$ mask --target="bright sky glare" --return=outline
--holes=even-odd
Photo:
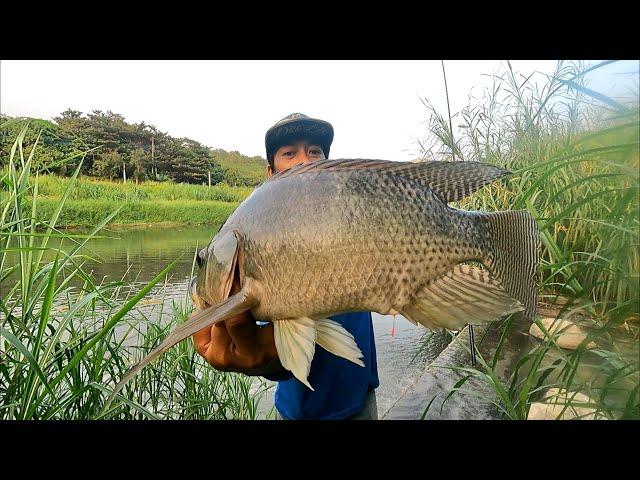
[[[378,158],[394,160],[411,160],[419,154],[416,140],[424,136],[427,114],[419,98],[428,98],[445,116],[447,110],[441,62],[436,60],[410,61],[127,61],[51,61],[0,61],[0,112],[12,116],[26,116],[50,119],[69,108],[87,113],[95,109],[122,114],[128,122],[151,124],[173,136],[192,138],[210,147],[239,151],[246,155],[264,155],[264,134],[271,125],[290,113],[299,112],[331,122],[336,130],[331,152],[331,158]],[[445,64],[452,115],[466,105],[471,92],[477,95],[492,82],[489,76],[504,69],[506,61],[471,61],[447,60]],[[551,60],[512,61],[513,69],[526,75],[536,71],[551,75],[558,62]],[[638,72],[638,60],[615,63],[607,72]],[[611,78],[622,80],[622,76],[609,75],[605,90],[614,87]]]

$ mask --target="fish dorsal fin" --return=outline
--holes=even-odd
[[[354,336],[338,323],[329,319],[320,319],[315,321],[317,337],[316,343],[329,352],[335,355],[346,359],[360,366],[365,366],[361,359],[363,355],[356,342]]]
[[[267,182],[305,173],[326,170],[351,170],[356,169],[363,170],[367,169],[399,175],[409,178],[426,186],[433,191],[446,203],[459,200],[473,193],[485,185],[511,172],[489,164],[477,162],[446,162],[440,161],[418,162],[400,162],[384,160],[354,159],[337,159],[335,160],[324,160],[298,165],[278,173],[270,178]]]
[[[316,329],[314,321],[309,318],[304,317],[302,318],[286,319],[274,321],[274,336],[276,348],[281,363],[284,368],[292,372],[297,379],[312,390],[314,390],[312,386],[308,383],[308,378],[311,362],[314,356],[316,339]]]
[[[441,276],[429,282],[418,292],[413,301],[402,309],[403,315],[407,316],[433,330],[439,330],[445,328],[452,330],[460,330],[467,324],[481,324],[498,320],[509,314],[524,310],[524,306],[506,292],[503,286],[485,270],[467,265],[457,265]]]

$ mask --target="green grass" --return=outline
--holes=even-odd
[[[126,183],[104,180],[97,180],[90,177],[79,177],[69,197],[72,200],[97,200],[108,199],[116,201],[176,201],[180,200],[195,201],[215,201],[237,203],[245,199],[252,191],[253,187],[232,187],[222,183],[209,187],[204,185],[182,184],[170,182],[145,182],[137,184],[131,181]],[[39,195],[49,197],[59,198],[67,188],[70,182],[69,178],[52,175],[40,176],[39,183]]]
[[[114,225],[165,223],[198,224],[222,224],[233,211],[252,191],[254,187],[232,187],[225,184],[219,184],[212,187],[168,182],[123,183],[82,177],[73,179],[51,175],[40,175],[38,179],[38,189],[37,208],[38,220],[48,219],[56,209],[61,198],[66,194],[65,207],[57,221],[58,226],[73,227],[89,227],[97,224],[112,212],[120,208],[118,213],[110,223]]]
[[[36,148],[25,158],[22,143],[26,130],[21,131],[7,160],[8,169],[0,174],[3,194],[0,198],[0,328],[0,419],[198,419],[257,418],[257,403],[264,392],[264,382],[253,392],[251,378],[241,375],[216,372],[196,353],[191,342],[183,342],[127,385],[107,411],[102,413],[105,400],[124,373],[155,346],[178,323],[185,321],[190,309],[189,301],[173,303],[170,322],[159,325],[151,321],[137,308],[138,302],[165,279],[176,263],[171,263],[150,282],[139,288],[124,280],[104,284],[96,282],[85,266],[90,258],[84,253],[88,243],[118,214],[118,210],[96,219],[92,229],[86,234],[71,236],[59,230],[59,221],[63,219],[79,168],[46,214],[39,200],[39,180],[32,170]],[[72,246],[61,250],[62,240],[69,240]],[[43,261],[45,252],[52,252],[51,261]]]
[[[174,222],[184,224],[222,224],[239,204],[214,201],[194,201],[190,200],[174,201],[131,201],[124,203],[110,200],[67,200],[59,219],[59,226],[92,226],[99,223],[112,212],[120,208],[110,224],[124,225],[129,224]],[[50,198],[37,198],[37,219],[47,219],[57,207],[60,199]]]
[[[543,82],[535,82],[536,77],[516,74],[510,67],[494,81],[483,97],[464,108],[457,119],[460,128],[454,146],[457,159],[484,161],[510,170],[513,174],[507,181],[494,183],[455,205],[462,209],[489,211],[527,209],[537,221],[543,245],[538,279],[541,302],[554,303],[560,298],[565,304],[557,317],[579,313],[591,326],[590,339],[599,346],[595,351],[567,351],[558,347],[552,338],[536,343],[530,351],[524,352],[515,372],[505,382],[494,371],[495,359],[482,359],[479,369],[461,370],[489,382],[506,418],[526,418],[530,404],[552,387],[585,393],[594,399],[592,406],[608,418],[640,418],[640,374],[637,344],[638,340],[640,211],[638,200],[640,128],[638,102],[622,105],[588,89],[584,81],[588,73],[581,65],[559,64],[557,71]],[[451,159],[452,136],[446,119],[426,103],[431,117],[428,138],[422,143],[424,159]],[[637,347],[629,349],[623,345],[627,340]]]

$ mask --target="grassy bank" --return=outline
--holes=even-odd
[[[214,225],[223,223],[239,204],[215,201],[195,201],[189,200],[167,201],[130,201],[124,202],[107,199],[97,200],[66,200],[65,206],[60,215],[58,225],[68,227],[89,227],[99,224],[112,213],[119,210],[109,225],[149,224],[170,222],[184,224],[210,224]],[[38,221],[43,221],[51,216],[60,203],[60,198],[44,198],[38,197],[36,210]]]
[[[243,200],[251,193],[254,187],[233,187],[223,184],[209,186],[164,182],[126,183],[94,179],[89,177],[78,177],[74,179],[52,175],[39,175],[38,180],[37,205],[36,210],[37,220],[42,221],[50,217],[57,208],[62,198],[66,194],[65,205],[57,221],[58,226],[71,227],[88,227],[96,225],[119,208],[118,214],[111,220],[111,225],[151,224],[171,222],[173,224],[219,224],[224,222],[237,206]]]
[[[242,202],[251,192],[253,187],[232,187],[222,183],[211,186],[175,183],[171,182],[142,182],[138,184],[131,181],[125,183],[118,181],[97,180],[90,177],[80,177],[74,182],[74,186],[69,195],[70,200],[97,200],[107,199],[121,201],[176,201],[181,200],[192,201]],[[60,198],[67,189],[71,181],[69,178],[52,175],[42,175],[39,179],[39,196]]]

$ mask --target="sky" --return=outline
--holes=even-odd
[[[424,137],[428,116],[421,99],[428,98],[445,116],[447,110],[442,65],[439,60],[401,61],[364,61],[350,60],[328,61],[274,61],[270,60],[200,61],[10,61],[0,60],[0,112],[12,116],[26,116],[51,119],[68,108],[86,113],[95,109],[122,114],[127,122],[138,123],[144,121],[173,136],[190,138],[210,147],[237,151],[250,156],[264,156],[264,135],[267,129],[282,117],[294,112],[329,121],[334,126],[335,136],[331,151],[331,158],[376,158],[394,160],[412,160],[418,156],[417,140]],[[448,60],[444,62],[452,115],[466,105],[470,94],[481,95],[483,87],[491,83],[491,75],[505,70],[506,60]],[[599,71],[589,86],[603,93],[633,89],[637,92],[638,64],[636,60],[618,62]],[[517,60],[511,62],[515,72],[552,74],[557,64],[555,60]]]

